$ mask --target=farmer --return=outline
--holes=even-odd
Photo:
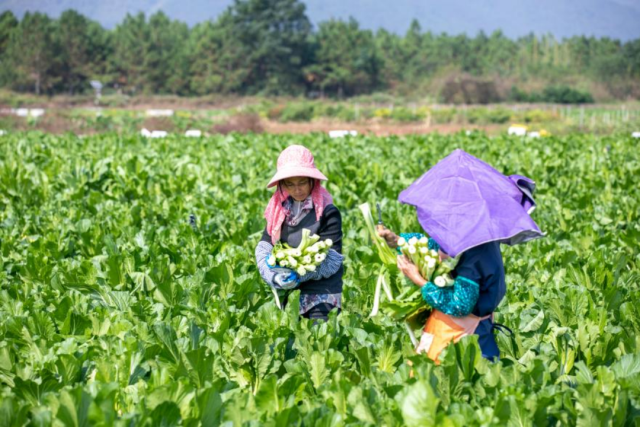
[[[542,233],[529,215],[535,206],[532,196],[534,182],[517,174],[507,178],[487,164],[461,150],[455,150],[400,194],[399,201],[416,207],[420,224],[430,237],[429,247],[439,251],[441,259],[460,256],[453,273],[454,285],[449,287],[439,287],[423,278],[416,266],[405,256],[398,257],[397,265],[407,278],[421,288],[423,298],[433,309],[424,329],[416,351],[423,352],[436,361],[441,351],[451,342],[456,342],[466,335],[477,334],[483,357],[495,361],[500,355],[492,330],[502,325],[494,324],[493,314],[506,293],[505,272],[499,243],[515,244],[541,237]],[[398,235],[380,225],[377,231],[393,249],[398,246]],[[401,235],[408,239],[414,235]]]
[[[269,285],[277,290],[300,289],[300,315],[316,322],[320,320],[327,321],[329,311],[334,309],[341,310],[343,265],[342,246],[342,222],[340,212],[333,204],[332,197],[320,182],[328,179],[316,168],[313,155],[307,148],[299,145],[291,145],[281,152],[277,161],[277,171],[268,184],[268,188],[277,186],[265,211],[266,225],[263,235],[255,250],[256,260],[261,277]],[[277,273],[266,263],[276,243],[281,242],[296,248],[300,243],[303,229],[309,229],[312,235],[319,235],[321,239],[332,239],[333,245],[325,259],[313,272],[309,272],[301,277],[293,270],[279,268]]]

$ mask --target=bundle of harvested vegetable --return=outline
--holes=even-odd
[[[321,264],[325,259],[329,250],[333,244],[332,239],[320,240],[319,235],[312,235],[309,229],[303,229],[301,242],[296,249],[285,243],[277,243],[274,247],[271,256],[266,260],[271,267],[277,267],[288,268],[295,271],[299,276],[303,276],[309,272],[315,271],[317,266]]]

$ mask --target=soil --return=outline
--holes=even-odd
[[[209,131],[213,133],[247,132],[281,134],[304,134],[316,132],[327,133],[332,130],[344,130],[355,131],[362,135],[374,135],[379,136],[421,134],[435,133],[446,134],[456,133],[465,130],[482,130],[489,134],[496,134],[505,130],[505,125],[490,125],[484,126],[456,124],[396,123],[372,120],[368,122],[351,123],[334,120],[319,120],[297,123],[293,122],[283,123],[266,119],[261,119],[254,115],[239,115],[233,117],[226,123],[215,126]],[[68,132],[82,134],[88,134],[99,133],[98,129],[89,128],[84,124],[65,115],[53,114],[47,114],[36,122],[28,125],[27,119],[4,113],[0,115],[0,128],[17,131],[38,130],[49,133],[60,134]],[[140,124],[140,128],[165,130],[171,133],[180,133],[170,118],[160,117],[147,118]]]
[[[489,134],[495,134],[505,130],[505,125],[492,125],[482,126],[455,124],[428,125],[424,123],[409,123],[405,124],[376,122],[372,123],[352,123],[333,121],[318,121],[299,123],[283,123],[272,121],[264,121],[263,126],[265,132],[277,134],[285,133],[300,134],[315,132],[321,132],[326,133],[331,130],[355,130],[360,134],[381,136],[419,134],[436,133],[447,134],[456,133],[465,130],[482,130]]]

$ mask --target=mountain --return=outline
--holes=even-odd
[[[620,39],[625,41],[640,38],[640,0],[406,0],[306,0],[308,15],[314,24],[333,18],[342,19],[353,17],[365,28],[375,29],[384,28],[392,32],[403,34],[414,18],[419,21],[423,29],[438,33],[458,34],[463,33],[473,36],[482,30],[488,33],[500,28],[508,37],[518,37],[532,32],[538,34],[550,33],[559,38],[582,35]],[[110,28],[118,24],[127,13],[136,13],[140,11],[150,14],[162,10],[171,17],[193,25],[206,19],[214,19],[231,4],[232,0],[5,0],[0,0],[0,11],[9,10],[21,16],[27,11],[40,11],[56,17],[65,9],[74,9]]]

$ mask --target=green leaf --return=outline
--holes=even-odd
[[[627,378],[631,377],[640,373],[640,354],[636,353],[634,354],[626,354],[622,356],[620,360],[614,363],[611,367],[617,378]]]
[[[213,372],[214,368],[215,359],[208,348],[201,347],[195,350],[183,353],[183,361],[188,370],[188,373],[190,377],[198,387],[204,387],[207,382],[213,380],[215,377]]]
[[[512,398],[510,401],[510,410],[511,414],[508,423],[508,427],[532,427],[533,423],[531,419],[529,410],[525,407],[525,403]]]
[[[0,401],[0,425],[5,426],[26,425],[28,420],[27,416],[28,414],[26,405],[21,408],[19,403],[16,399],[8,397],[4,397]],[[48,413],[49,419],[50,424],[50,413]]]
[[[46,393],[55,391],[60,389],[62,385],[57,379],[50,375],[46,374],[41,378],[38,378],[37,381],[29,380],[24,380],[19,377],[15,377],[14,380],[15,386],[14,391],[16,395],[24,399],[32,405],[35,406],[42,404],[42,399]]]
[[[88,415],[89,411],[89,407],[92,401],[92,397],[81,388],[83,387],[79,387],[72,391],[63,390],[60,394],[60,405],[56,414],[56,418],[60,420],[65,426],[80,427],[85,427],[90,425]]]
[[[362,347],[356,350],[355,349],[355,354],[358,361],[360,371],[364,377],[369,377],[371,373],[371,365],[369,353],[369,347]]]
[[[544,313],[541,309],[535,317],[528,322],[522,326],[520,327],[520,331],[524,333],[537,331],[542,325],[544,321]]]
[[[434,392],[430,384],[424,381],[419,381],[407,388],[406,392],[399,395],[399,405],[405,425],[409,427],[417,426],[427,427],[436,425],[436,416],[440,400]]]
[[[213,386],[208,388],[203,392],[198,395],[197,403],[200,411],[200,420],[203,427],[218,427],[221,423],[221,412],[222,414],[223,403],[219,392]]]
[[[377,365],[379,369],[385,372],[392,373],[395,371],[395,365],[402,355],[400,352],[395,349],[393,342],[386,342],[380,347],[379,352],[377,358]]]
[[[171,360],[176,363],[180,362],[180,353],[175,343],[177,339],[176,333],[170,325],[163,323],[159,323],[154,326],[154,331],[159,340],[163,345],[164,350],[163,354],[167,359]]]
[[[481,351],[478,344],[478,335],[470,335],[464,337],[457,342],[454,346],[456,353],[456,357],[464,378],[467,381],[471,382],[476,371],[476,366],[480,363],[481,355]]]
[[[325,367],[325,358],[320,353],[314,352],[311,356],[309,363],[310,372],[310,376],[313,384],[316,389],[320,388],[328,377],[329,374]]]
[[[156,406],[149,416],[150,419],[154,426],[165,427],[169,427],[176,426],[180,425],[181,417],[180,408],[173,402],[167,401]]]
[[[260,386],[255,396],[255,402],[258,409],[269,414],[280,411],[280,405],[278,393],[277,378],[275,375],[270,375],[260,382]]]

